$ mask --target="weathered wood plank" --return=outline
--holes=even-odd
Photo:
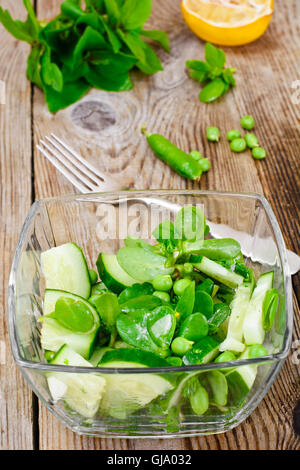
[[[226,49],[229,65],[237,67],[237,88],[217,104],[204,105],[198,101],[199,86],[188,78],[184,69],[185,59],[203,57],[203,44],[188,31],[181,18],[178,7],[172,0],[166,0],[163,4],[155,2],[151,26],[164,29],[171,34],[172,55],[162,54],[165,70],[153,77],[145,78],[136,73],[134,90],[120,95],[93,90],[78,104],[53,116],[47,112],[41,92],[36,90],[34,101],[34,129],[35,141],[50,132],[56,132],[100,168],[127,182],[133,179],[134,188],[200,188],[265,193],[276,211],[289,247],[296,249],[297,185],[293,177],[297,164],[297,147],[295,126],[297,110],[286,105],[290,77],[297,77],[295,58],[299,52],[299,39],[294,30],[298,6],[296,0],[288,0],[287,10],[278,7],[270,28],[263,38],[247,47]],[[276,383],[255,412],[238,428],[223,435],[177,440],[110,440],[78,437],[63,427],[41,405],[40,414],[40,448],[45,449],[138,449],[144,448],[163,449],[291,449],[300,447],[300,439],[295,436],[292,427],[292,411],[299,397],[299,369],[293,363],[290,355]],[[199,149],[211,160],[213,169],[202,178],[200,184],[186,182],[153,156],[139,132],[142,122],[147,122],[148,128],[163,134],[185,150]],[[231,152],[225,138],[225,131],[239,126],[239,117],[247,113],[253,114],[257,122],[256,131],[261,143],[268,151],[266,162],[255,162],[249,153],[238,155]],[[47,163],[40,154],[35,153],[36,197],[73,193],[73,187]],[[58,10],[59,2],[54,0],[44,2],[38,0],[38,13],[41,18],[53,16]],[[204,137],[207,125],[217,125],[224,131],[220,144],[208,143]],[[297,312],[295,338],[299,337],[299,312]],[[279,153],[284,156],[288,170],[284,171],[284,161],[278,163]],[[286,18],[286,10],[292,11]]]
[[[8,280],[12,258],[25,215],[31,205],[31,88],[29,83],[23,78],[28,47],[14,39],[0,25],[0,80],[5,83],[6,90],[5,94],[6,104],[0,104],[0,164],[1,186],[1,204],[0,219],[1,223],[0,242],[1,262],[0,277],[1,281],[0,301],[1,307],[0,334],[0,449],[16,450],[33,448],[33,429],[32,394],[13,361],[10,349],[7,326],[7,292]],[[24,9],[21,2],[15,2],[4,0],[0,5],[5,8],[9,8],[13,16],[19,18],[24,17]]]

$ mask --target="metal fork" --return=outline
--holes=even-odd
[[[127,189],[112,177],[100,171],[84,159],[68,145],[58,138],[55,134],[51,133],[51,137],[45,136],[44,140],[40,140],[40,144],[36,147],[66,178],[82,193],[96,192],[101,191],[111,191],[123,189]]]

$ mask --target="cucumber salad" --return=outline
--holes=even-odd
[[[57,365],[98,368],[100,372],[76,373],[51,371],[45,374],[53,401],[61,400],[66,409],[86,419],[108,416],[123,420],[132,413],[159,417],[166,425],[166,431],[172,431],[179,425],[183,410],[194,415],[202,415],[220,411],[226,413],[230,408],[242,406],[255,380],[258,368],[257,364],[235,366],[234,361],[269,355],[263,344],[266,332],[272,328],[278,304],[278,292],[273,286],[274,272],[265,272],[255,279],[252,269],[246,266],[239,243],[231,238],[211,239],[203,212],[196,206],[184,206],[178,213],[174,222],[166,220],[153,231],[155,243],[151,244],[139,238],[127,237],[117,254],[100,253],[96,262],[97,271],[89,268],[82,250],[73,242],[49,249],[41,254],[41,264],[46,286],[43,303],[43,314],[39,319],[41,330],[41,343],[47,363]],[[208,370],[186,367],[219,362],[221,367]],[[137,369],[158,368],[147,372],[117,372],[121,368]],[[230,367],[222,368],[222,363],[231,361]],[[115,368],[113,372],[105,373],[104,368]]]

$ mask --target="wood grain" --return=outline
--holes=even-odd
[[[34,445],[33,426],[33,395],[13,362],[9,344],[6,315],[7,311],[7,290],[9,274],[12,258],[25,215],[31,204],[31,85],[25,80],[19,78],[24,76],[24,70],[29,47],[13,39],[1,26],[0,31],[0,43],[6,45],[0,49],[0,79],[6,83],[6,104],[0,104],[0,164],[1,186],[1,207],[0,220],[1,224],[0,241],[1,262],[0,279],[2,288],[0,292],[1,313],[0,324],[0,341],[7,346],[2,349],[2,356],[0,360],[0,449],[32,449]],[[24,18],[24,11],[21,2],[6,1],[1,2],[1,6],[9,9],[15,17]]]
[[[120,94],[93,90],[78,103],[52,116],[47,110],[42,93],[35,89],[33,99],[34,145],[44,135],[54,132],[72,145],[95,165],[139,189],[154,188],[200,188],[265,193],[278,218],[288,247],[299,252],[299,130],[300,106],[292,102],[292,82],[299,78],[300,36],[299,23],[300,6],[298,0],[286,0],[284,9],[277,1],[274,17],[266,34],[255,43],[239,48],[225,48],[229,65],[237,67],[237,88],[218,103],[206,105],[198,101],[199,85],[187,77],[184,66],[186,59],[203,58],[204,44],[189,32],[180,15],[178,2],[154,0],[154,12],[148,27],[164,29],[171,35],[172,54],[160,53],[165,70],[152,77],[145,77],[138,73],[134,74],[135,87],[132,91]],[[187,439],[156,440],[97,439],[77,436],[62,425],[40,404],[39,408],[39,448],[44,449],[291,449],[300,449],[300,438],[294,434],[292,426],[293,409],[300,397],[300,367],[292,363],[292,350],[278,379],[257,409],[244,423],[232,431],[221,435]],[[18,198],[14,220],[7,209],[11,229],[19,224],[30,198],[30,109],[28,100],[25,116],[22,120],[17,106],[12,107],[5,121],[0,121],[7,131],[7,141],[1,142],[3,149],[0,157],[8,159],[11,163],[3,168],[9,172],[5,204],[10,197]],[[212,170],[202,177],[200,184],[185,181],[152,155],[138,129],[146,121],[150,131],[158,131],[187,151],[198,149],[211,160]],[[255,130],[269,157],[264,161],[254,161],[249,153],[232,154],[224,135],[227,129],[239,127],[239,116],[248,113],[254,116],[257,124]],[[34,151],[34,187],[36,198],[71,193],[75,190],[38,152]],[[17,181],[21,177],[12,172],[11,150],[22,144],[17,137],[25,135],[29,152],[22,152],[24,178],[28,199],[20,197]],[[50,18],[56,14],[61,2],[57,0],[36,0],[39,18]],[[5,437],[4,447],[15,448],[34,445],[22,427],[9,439]],[[30,418],[30,391],[13,376],[8,382],[7,374],[4,379],[24,396],[21,409]],[[204,137],[207,125],[217,125],[223,132],[220,144],[208,143]],[[11,64],[16,59],[11,43],[19,51],[22,47],[2,33],[9,47],[4,50]],[[295,297],[295,322],[294,339],[300,338],[300,316]],[[29,87],[26,81],[15,78],[13,83],[17,90],[26,90],[29,98]],[[24,76],[24,58],[18,61],[19,76]],[[12,123],[21,122],[26,128],[16,133]],[[12,74],[13,67],[0,66],[0,73]],[[8,258],[13,250],[14,239],[6,249]],[[299,275],[294,277],[294,286],[299,286]],[[9,7],[16,2],[6,0]],[[32,420],[27,425],[32,430]]]

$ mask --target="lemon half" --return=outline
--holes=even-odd
[[[185,21],[191,30],[198,36],[206,41],[220,45],[231,46],[246,44],[255,40],[264,34],[270,22],[273,11],[273,0],[181,0],[181,6],[182,14]]]

